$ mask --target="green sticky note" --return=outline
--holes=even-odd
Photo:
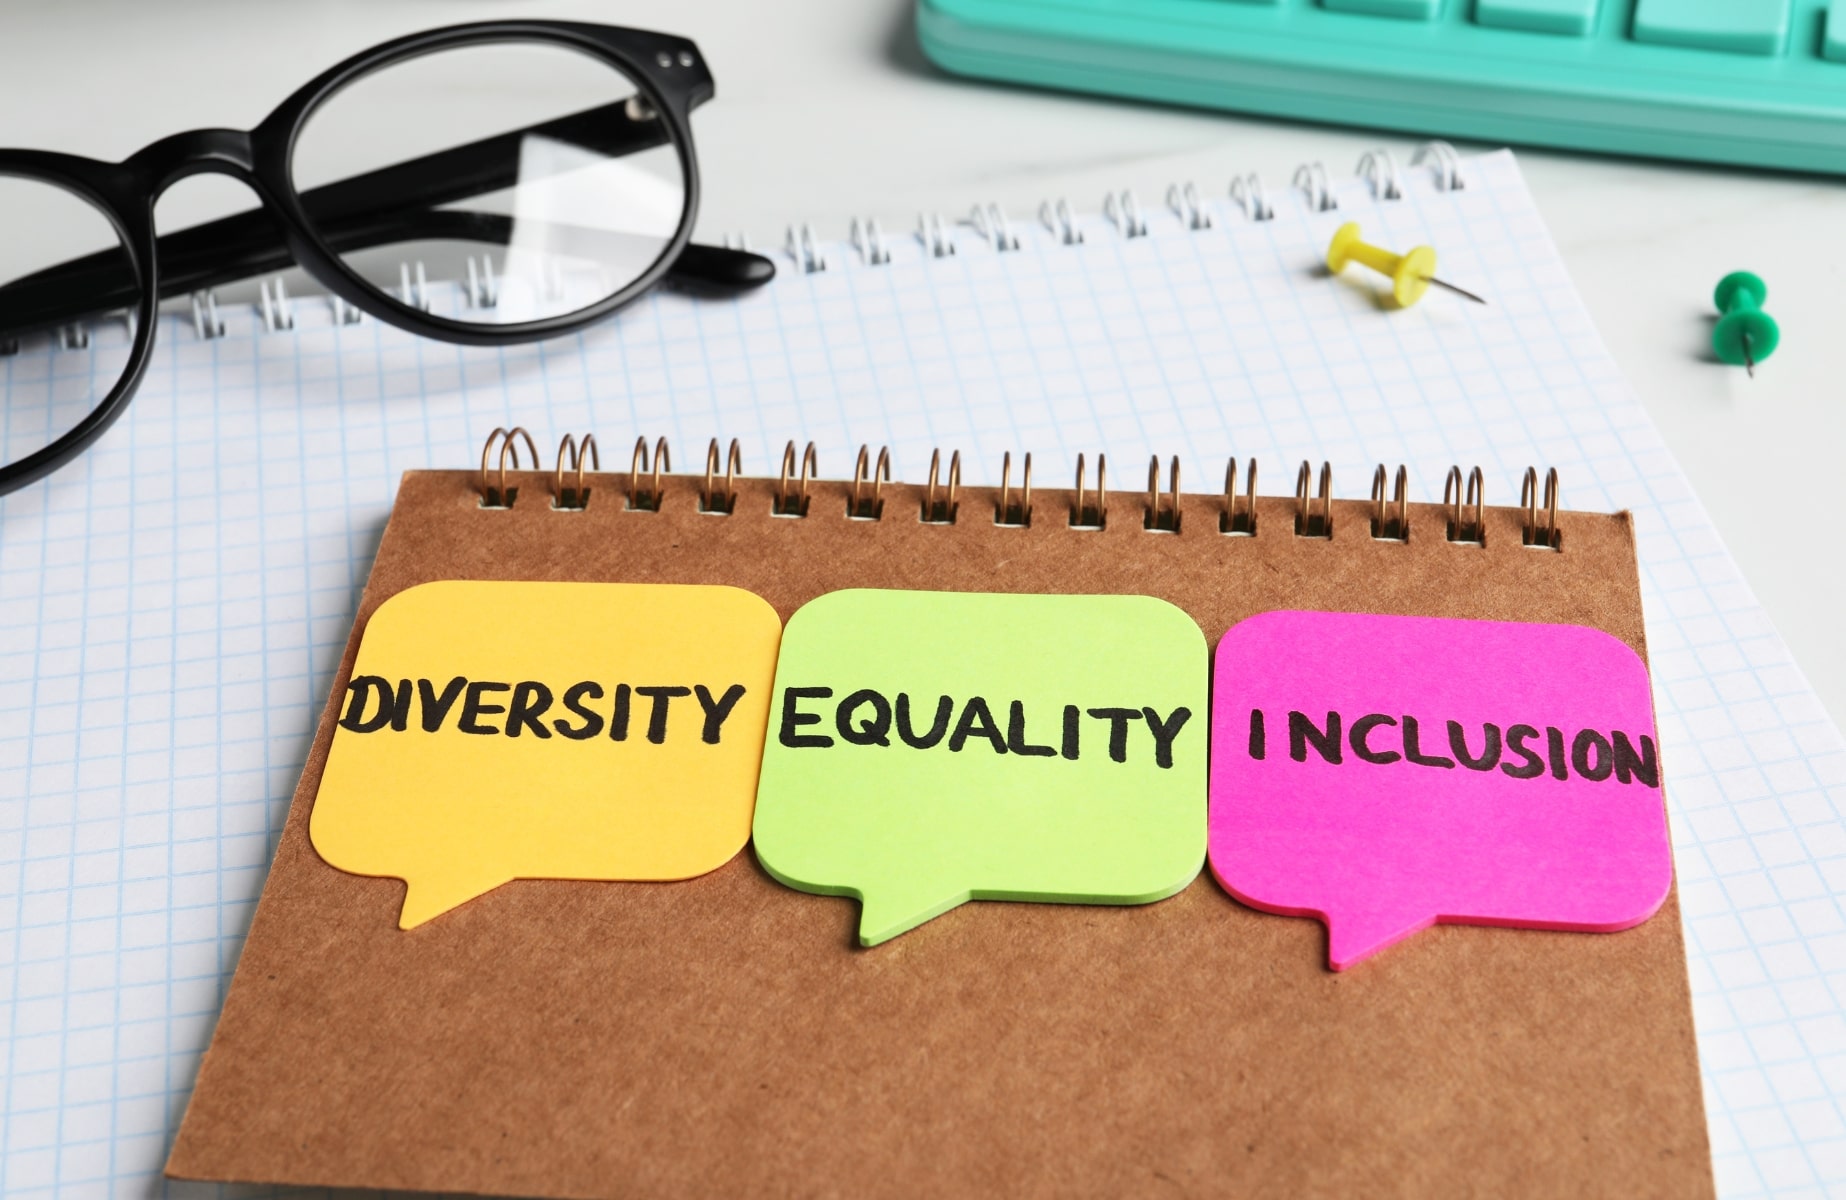
[[[1140,596],[1015,595],[851,590],[820,596],[793,615],[783,636],[753,827],[754,849],[766,870],[793,889],[861,899],[860,942],[881,943],[971,899],[1113,904],[1144,904],[1172,895],[1192,882],[1204,862],[1208,732],[1208,655],[1201,630],[1183,611],[1164,601]]]

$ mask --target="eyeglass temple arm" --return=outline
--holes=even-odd
[[[666,144],[665,128],[657,118],[636,119],[624,101],[439,152],[302,192],[301,202],[334,250],[349,251],[414,236],[430,228],[431,207],[510,187],[522,179],[521,147],[528,136],[546,137],[616,157]],[[157,298],[166,299],[295,265],[273,217],[260,208],[160,236],[155,245],[161,273]],[[138,291],[120,251],[110,250],[66,262],[0,286],[0,339],[71,322],[95,313],[135,307]],[[774,276],[773,261],[745,251],[689,243],[667,273],[670,284],[706,295],[732,295],[759,286]]]

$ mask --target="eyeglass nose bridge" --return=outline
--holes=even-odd
[[[252,135],[247,132],[229,129],[200,129],[177,134],[156,141],[129,158],[125,165],[139,176],[151,201],[179,181],[199,174],[222,174],[238,179],[263,196],[266,191],[258,177]]]

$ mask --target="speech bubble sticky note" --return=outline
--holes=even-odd
[[[1648,674],[1635,651],[1610,635],[1585,627],[1314,612],[1270,612],[1234,625],[1218,646],[1214,683],[1210,856],[1213,873],[1236,898],[1268,912],[1318,917],[1328,926],[1330,965],[1338,971],[1436,922],[1607,932],[1639,925],[1659,909],[1671,885],[1671,864]]]
[[[972,898],[1139,905],[1184,889],[1202,868],[1207,751],[1207,654],[1201,630],[1181,609],[1150,597],[1009,595],[852,590],[821,596],[789,620],[778,669],[754,829],[755,851],[766,869],[791,888],[861,899],[860,942],[869,946],[887,940]]]
[[[367,623],[310,819],[310,840],[327,863],[351,873],[402,878],[408,885],[399,925],[407,930],[515,878],[678,881],[711,871],[735,856],[748,839],[780,629],[777,613],[758,596],[730,587],[575,583],[437,582],[410,588],[380,604]]]

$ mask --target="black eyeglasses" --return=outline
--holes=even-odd
[[[552,21],[506,21],[456,26],[401,38],[350,58],[304,86],[252,131],[201,130],[161,139],[118,165],[40,150],[0,152],[0,495],[25,486],[64,466],[96,440],[123,412],[150,361],[159,302],[297,265],[332,294],[336,321],[364,313],[411,332],[468,345],[501,345],[571,333],[607,316],[663,281],[705,294],[737,294],[773,278],[773,262],[745,251],[689,244],[700,190],[688,116],[714,94],[711,76],[692,41],[644,31]],[[153,203],[175,181],[208,171],[234,176],[257,192],[262,208],[155,237]],[[51,354],[20,355],[21,345],[46,341]]]

